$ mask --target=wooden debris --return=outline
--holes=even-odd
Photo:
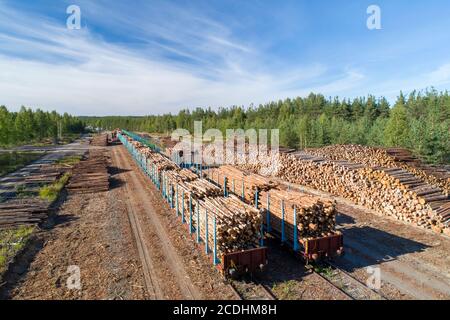
[[[12,200],[4,203],[0,203],[0,229],[8,228],[14,226],[31,225],[38,224],[47,217],[48,208],[50,204],[44,201],[40,200]]]
[[[76,164],[73,169],[69,184],[65,187],[68,191],[69,195],[101,192],[109,190],[109,176],[107,168],[109,160],[104,151],[100,150],[90,150],[89,153],[88,159],[82,161]]]
[[[106,134],[98,134],[100,135],[95,135],[92,139],[90,143],[93,146],[102,147],[106,147],[108,144],[108,135]]]

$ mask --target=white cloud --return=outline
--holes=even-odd
[[[316,64],[308,67],[294,66],[288,70],[271,68],[258,51],[247,43],[241,43],[230,36],[231,32],[224,26],[201,17],[194,18],[201,23],[192,30],[184,29],[179,25],[180,31],[164,25],[149,25],[141,20],[137,28],[141,33],[137,35],[144,39],[156,36],[169,40],[172,44],[160,45],[161,50],[181,53],[187,57],[198,57],[199,65],[183,63],[167,59],[156,50],[141,51],[117,44],[112,44],[98,38],[87,29],[80,31],[68,30],[52,21],[16,12],[0,5],[0,37],[2,44],[0,51],[0,103],[16,109],[23,105],[45,108],[82,115],[143,114],[175,112],[184,107],[209,106],[215,107],[265,102],[290,96],[305,95],[312,91],[334,94],[357,87],[365,76],[354,71],[343,71],[341,77],[327,81],[322,80],[327,71],[327,66]],[[130,30],[133,22],[122,15]],[[184,12],[179,14],[181,20],[186,19]],[[202,25],[211,27],[201,30]],[[319,84],[307,86],[313,82]]]

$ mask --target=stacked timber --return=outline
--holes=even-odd
[[[52,184],[58,180],[62,175],[62,171],[54,171],[52,172],[44,173],[40,172],[37,174],[32,174],[29,176],[25,178],[24,186],[37,185]]]
[[[267,192],[262,192],[260,199],[261,207],[270,214],[270,222],[266,219],[265,223],[281,234],[283,217],[285,222],[284,225],[286,238],[292,243],[294,240],[294,228],[297,228],[298,241],[320,237],[329,236],[335,233],[336,219],[336,205],[334,201],[329,200],[305,194],[301,192],[275,189]]]
[[[218,187],[212,183],[205,179],[199,179],[188,181],[184,181],[179,177],[177,177],[176,171],[168,171],[164,172],[162,176],[168,178],[168,182],[171,187],[171,192],[176,192],[177,185],[180,190],[179,193],[183,190],[187,193],[191,193],[194,199],[201,199],[223,196],[223,191]]]
[[[199,231],[202,239],[206,239],[206,225],[208,225],[208,243],[211,249],[214,243],[213,234],[214,227],[213,223],[215,218],[217,232],[216,237],[218,253],[226,253],[253,248],[258,245],[261,235],[260,231],[262,220],[260,210],[244,203],[240,199],[232,195],[229,197],[208,197],[193,203],[193,211],[192,218],[194,227],[200,225]],[[199,213],[197,218],[197,207]]]
[[[449,200],[442,190],[425,182],[407,170],[396,168],[371,167],[346,161],[335,161],[322,158],[303,152],[297,152],[281,157],[281,169],[278,176],[288,181],[307,186],[352,200],[354,202],[406,222],[439,232],[449,233],[449,222],[448,211],[445,207]]]
[[[198,176],[193,172],[191,170],[185,169],[176,168],[176,169],[170,171],[166,171],[165,173],[168,178],[174,183],[191,182],[198,179]]]
[[[279,161],[278,162],[279,152],[274,152],[253,146],[251,146],[247,143],[240,145],[235,139],[234,144],[227,141],[226,146],[221,146],[223,150],[218,149],[221,148],[213,143],[203,145],[202,156],[203,162],[209,165],[232,165],[238,168],[246,171],[257,172],[264,176],[272,176],[277,173]],[[217,155],[217,151],[222,151],[222,155]]]
[[[108,135],[106,134],[98,134],[100,135],[95,135],[91,140],[90,144],[93,146],[102,147],[106,147],[108,144]]]
[[[109,159],[104,151],[91,149],[87,159],[81,161],[74,166],[69,183],[66,187],[68,191],[69,195],[94,193],[108,191],[109,189],[109,175],[107,167],[108,167]]]
[[[366,165],[371,167],[400,168],[408,171],[424,181],[442,189],[444,193],[448,195],[450,191],[450,172],[447,170],[442,170],[435,167],[422,164],[420,160],[415,157],[409,150],[402,148],[379,148],[356,145],[333,145],[315,149],[310,149],[304,150],[309,154],[324,158],[331,160],[346,160]]]
[[[279,184],[267,178],[257,174],[250,174],[232,166],[227,165],[216,168],[209,169],[206,173],[209,179],[214,182],[223,187],[226,182],[226,189],[230,192],[243,197],[247,203],[255,204],[256,194],[258,192],[267,191],[277,187]]]
[[[193,231],[198,232],[202,240],[207,243],[211,251],[214,245],[214,222],[216,227],[216,239],[218,255],[256,247],[260,241],[262,218],[261,211],[243,202],[237,196],[224,197],[222,188],[207,180],[198,176],[189,170],[181,169],[170,159],[134,141],[128,137],[128,140],[139,154],[144,157],[148,169],[157,167],[156,176],[160,179],[159,183],[172,206],[176,209],[179,214],[183,214],[186,220],[192,223]]]
[[[0,204],[0,229],[28,225],[33,225],[38,224],[44,220],[47,216],[48,209],[49,205],[47,202],[38,200],[13,200]]]

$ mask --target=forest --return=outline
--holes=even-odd
[[[60,116],[56,111],[48,112],[37,109],[34,112],[31,108],[22,107],[19,112],[11,112],[4,106],[0,106],[0,146],[5,147],[40,142],[46,139],[55,139],[58,135],[58,127],[60,127],[60,133],[64,136],[80,133],[84,131],[85,125],[81,120],[66,113]]]
[[[432,89],[423,91],[414,91],[406,96],[401,92],[392,106],[384,97],[377,98],[371,95],[352,99],[326,98],[322,95],[312,93],[304,98],[287,99],[246,108],[238,106],[219,108],[216,112],[211,108],[198,108],[192,111],[183,108],[177,115],[168,114],[139,117],[84,117],[83,120],[94,126],[111,129],[120,128],[136,131],[167,133],[177,128],[184,128],[192,132],[194,121],[203,120],[203,129],[218,128],[224,132],[228,128],[280,129],[280,145],[301,149],[308,147],[318,147],[333,144],[356,144],[391,147],[406,147],[429,163],[450,163],[450,96],[448,92],[440,92]]]

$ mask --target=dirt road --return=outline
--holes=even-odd
[[[154,286],[148,290],[157,296],[163,294],[165,298],[178,299],[228,299],[233,298],[234,294],[224,282],[220,275],[196,247],[195,243],[190,239],[185,229],[176,217],[174,213],[164,201],[158,191],[140,169],[136,165],[127,151],[123,146],[112,147],[112,165],[118,173],[115,177],[123,182],[121,187],[124,191],[122,195],[127,205],[131,223],[135,225],[136,233],[142,246],[142,254],[146,257],[143,264],[148,263],[148,268],[147,287]]]

